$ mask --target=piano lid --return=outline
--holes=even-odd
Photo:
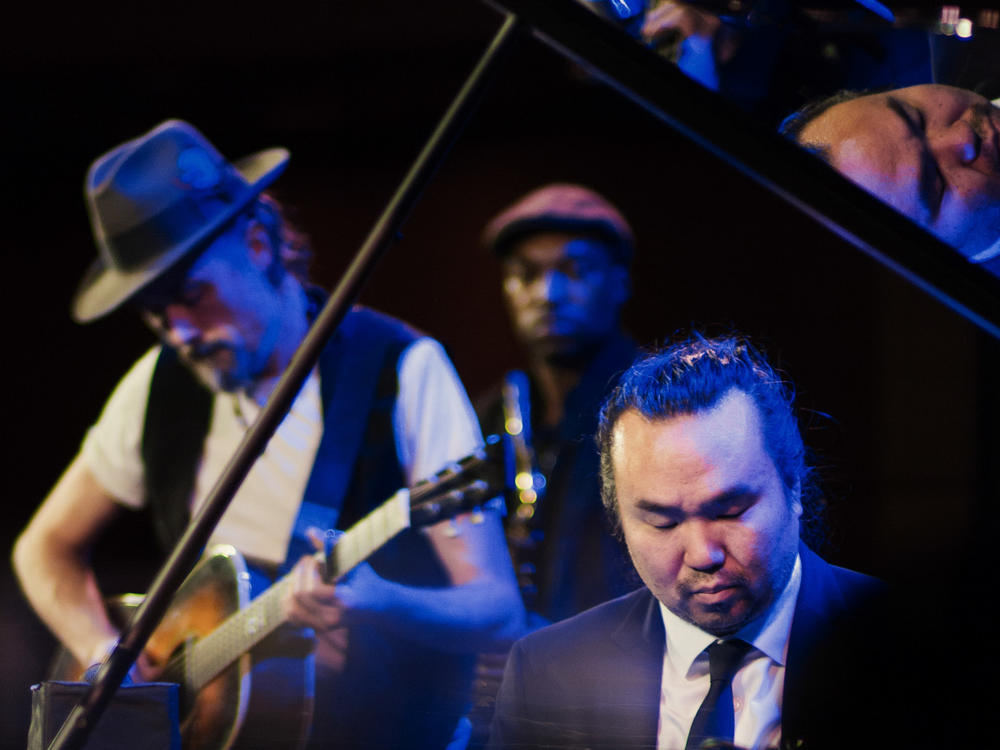
[[[882,4],[821,0],[793,3],[781,0],[712,0],[668,8],[657,0],[504,0],[496,2],[532,25],[537,35],[701,146],[742,171],[995,336],[1000,338],[1000,251],[992,255],[986,234],[1000,239],[1000,163],[997,150],[1000,116],[990,114],[976,121],[975,153],[967,153],[983,181],[974,200],[976,213],[965,222],[976,227],[976,244],[946,243],[951,227],[918,213],[874,180],[846,178],[833,167],[844,168],[836,154],[827,161],[776,132],[783,119],[797,108],[841,90],[888,90],[931,83],[977,89],[990,99],[1000,95],[1000,19],[995,0],[976,6],[892,6],[889,20]],[[942,167],[940,191],[957,190]],[[957,197],[943,197],[945,210],[952,210]],[[661,22],[670,10],[674,26]]]

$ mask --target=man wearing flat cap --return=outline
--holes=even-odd
[[[593,441],[598,407],[617,374],[629,366],[636,352],[635,343],[621,331],[621,309],[630,292],[629,267],[634,247],[633,233],[623,214],[603,196],[579,184],[553,183],[530,191],[491,220],[484,231],[484,241],[500,261],[505,305],[527,362],[527,373],[508,373],[499,392],[478,409],[484,430],[508,433],[515,453],[519,452],[533,481],[518,480],[519,495],[505,520],[528,609],[547,621],[559,620],[633,588],[624,552],[611,533],[601,506],[598,478],[598,455]]]
[[[323,299],[304,277],[309,242],[284,219],[279,204],[263,192],[286,167],[288,152],[272,148],[231,164],[191,125],[173,119],[99,157],[88,173],[84,192],[99,254],[80,286],[72,308],[74,319],[87,323],[127,304],[137,310],[161,340],[121,380],[73,460],[14,545],[14,567],[30,603],[76,660],[85,666],[102,660],[120,633],[105,611],[88,553],[106,526],[124,510],[146,508],[165,547],[176,542],[284,371]],[[347,528],[395,492],[475,450],[482,440],[465,392],[440,345],[398,321],[357,307],[344,319],[291,408],[213,532],[210,544],[229,543],[261,574],[292,572],[281,610],[291,623],[315,631],[315,706],[311,743],[324,747],[443,748],[452,740],[466,706],[475,652],[503,647],[523,629],[523,611],[503,543],[501,524],[493,512],[403,532],[335,585],[325,583],[310,552],[320,529]],[[299,747],[301,727],[258,720],[252,740],[265,747]],[[314,695],[310,678],[296,722],[307,721]],[[140,679],[157,676],[147,653],[132,670]],[[253,695],[246,719],[260,719]],[[274,704],[289,697],[275,692]]]
[[[484,228],[483,243],[500,260],[503,299],[528,367],[506,373],[498,387],[478,399],[477,409],[484,432],[504,435],[510,486],[505,531],[527,613],[529,630],[563,619],[638,586],[623,546],[611,529],[600,500],[598,455],[593,438],[599,405],[616,378],[633,361],[637,346],[621,329],[621,309],[630,292],[629,267],[635,244],[632,230],[622,213],[606,198],[586,186],[554,182],[534,189],[497,214]],[[486,654],[480,659],[473,721],[473,745],[485,742],[504,663],[502,655]]]

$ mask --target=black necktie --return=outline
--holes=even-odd
[[[732,680],[743,658],[752,647],[749,643],[736,639],[712,643],[707,649],[709,660],[710,682],[709,691],[696,714],[689,732],[685,750],[695,750],[706,740],[711,738],[731,742],[734,738],[735,721],[733,703]]]

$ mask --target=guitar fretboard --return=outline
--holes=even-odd
[[[183,679],[188,689],[199,690],[243,654],[251,649],[286,621],[281,604],[283,597],[292,586],[291,575],[286,575],[251,602],[248,606],[231,616],[209,634],[186,649]],[[399,491],[388,500],[356,523],[337,540],[329,560],[328,577],[332,580],[340,578],[399,533],[410,526],[410,509],[409,492],[405,489]],[[323,551],[315,554],[317,561],[325,562]],[[181,675],[177,674],[172,678],[181,682]]]

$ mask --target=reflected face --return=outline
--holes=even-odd
[[[210,244],[181,279],[173,281],[165,290],[160,284],[140,294],[137,301],[145,320],[164,343],[177,351],[181,359],[200,381],[213,390],[249,390],[267,373],[277,342],[282,312],[278,291],[266,273],[272,256],[268,252],[263,256],[249,246],[247,221],[240,221]]]
[[[920,85],[838,103],[806,125],[799,139],[803,143],[821,145],[826,149],[833,167],[970,257],[988,250],[1000,236],[1000,110],[973,92],[941,85]]]
[[[625,267],[615,262],[601,241],[592,238],[560,232],[543,232],[530,235],[513,245],[502,262],[503,294],[517,337],[533,355],[549,359],[571,359],[590,351],[618,328],[621,307],[628,295],[628,276]]]
[[[790,498],[766,449],[756,405],[744,392],[733,388],[712,410],[651,421],[633,409],[624,413],[615,425],[611,450],[619,516],[627,546],[637,572],[659,601],[679,617],[716,636],[730,635],[763,613],[782,591],[789,578],[797,553],[801,508],[796,491]]]

